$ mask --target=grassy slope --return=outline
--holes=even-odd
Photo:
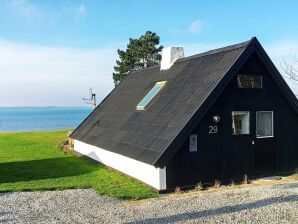
[[[105,167],[75,156],[69,153],[65,153],[57,147],[58,143],[66,137],[66,131],[51,131],[48,132],[12,133],[0,133],[0,191],[14,191],[64,189],[75,188],[93,188],[101,194],[119,198],[130,198],[137,199],[157,196],[148,186],[137,182],[131,178],[109,169]]]

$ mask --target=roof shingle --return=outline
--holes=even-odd
[[[160,67],[156,66],[141,70],[131,72],[108,96],[96,109],[74,132],[71,137],[80,141],[135,159],[151,165],[155,165],[157,161],[180,131],[207,98],[249,44],[249,41],[239,44],[211,51],[177,60],[170,69],[160,71]],[[167,80],[167,84],[161,91],[143,111],[136,110],[136,106],[155,84],[156,82]]]

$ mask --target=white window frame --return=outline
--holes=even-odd
[[[273,138],[274,136],[274,111],[256,111],[256,131],[255,135],[256,133],[256,138],[261,138],[259,139],[264,138]],[[271,114],[271,116],[272,120],[271,118],[272,126],[272,135],[268,136],[257,136],[257,121],[258,123],[257,118],[257,113],[259,112],[270,112]]]
[[[251,115],[250,111],[242,110],[233,110],[232,112],[231,110],[232,124],[233,125],[233,112],[239,112],[248,113],[248,123],[249,121],[248,126],[248,133],[242,134],[238,134],[232,133],[233,136],[237,136],[250,135],[251,133],[251,119],[250,115],[251,117],[250,113]],[[231,127],[233,128],[233,126]]]

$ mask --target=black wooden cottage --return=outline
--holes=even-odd
[[[250,41],[183,58],[183,48],[169,48],[164,51],[161,65],[131,72],[103,101],[83,123],[70,135],[74,140],[75,150],[146,183],[159,190],[168,190],[176,187],[193,186],[199,182],[206,183],[242,178],[245,173],[249,177],[290,172],[298,169],[298,101],[256,38],[252,38]]]

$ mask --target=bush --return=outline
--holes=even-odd
[[[201,181],[195,186],[195,190],[196,190],[200,191],[204,189],[203,185],[202,185]]]
[[[215,180],[214,184],[214,188],[220,188],[221,186],[221,182],[219,180]]]

